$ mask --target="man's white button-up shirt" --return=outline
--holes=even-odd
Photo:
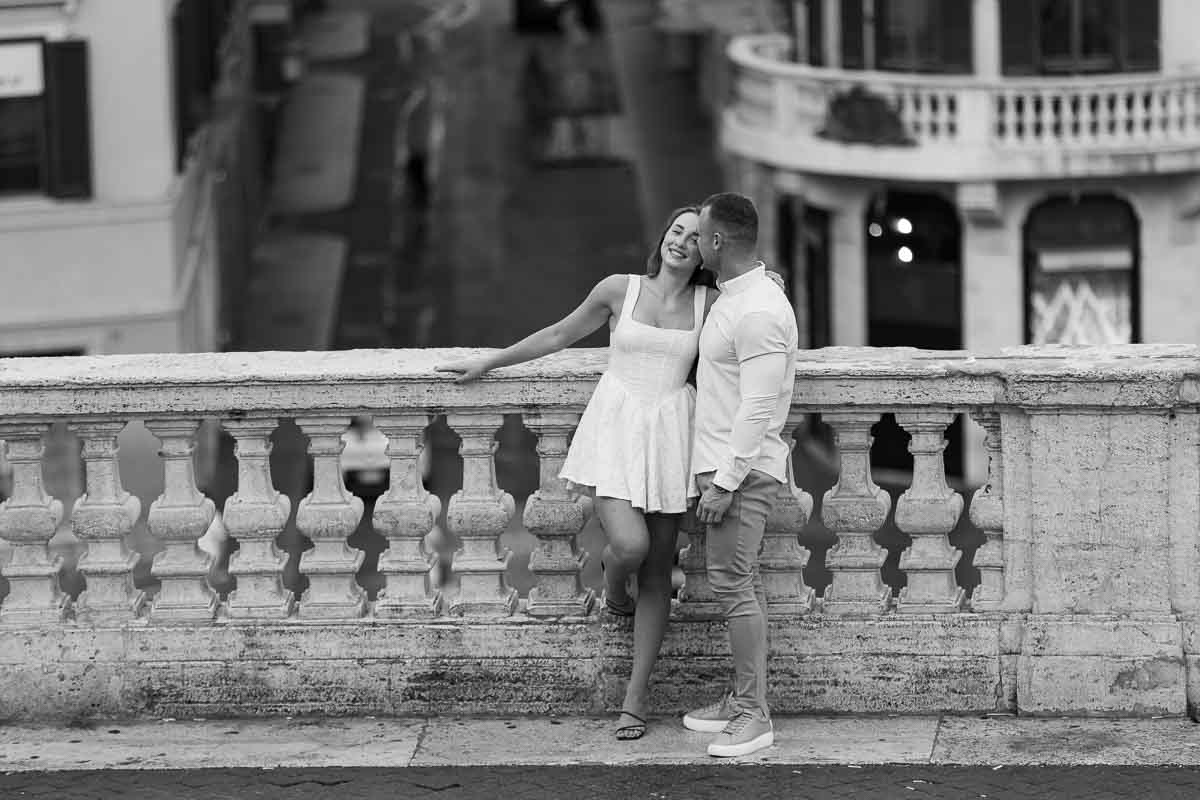
[[[786,463],[791,451],[780,435],[787,419],[793,393],[798,337],[794,312],[784,293],[766,274],[762,264],[746,273],[720,284],[721,294],[712,307],[700,336],[692,474],[715,472],[714,484],[731,492],[737,489],[751,469],[758,469],[782,482],[786,481]]]

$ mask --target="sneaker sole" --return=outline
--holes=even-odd
[[[723,731],[729,720],[712,720],[685,715],[683,718],[683,724],[685,728],[692,731],[706,733],[719,733]]]
[[[753,739],[743,743],[727,745],[710,744],[707,749],[708,755],[715,757],[734,757],[747,755],[773,745],[773,731],[769,731]]]

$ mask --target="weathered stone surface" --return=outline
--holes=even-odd
[[[1182,714],[1187,710],[1184,660],[1182,656],[1150,658],[1115,658],[1107,656],[1021,656],[1018,665],[1018,694],[1021,714],[1070,715],[1159,715]]]
[[[304,713],[582,713],[615,708],[630,666],[630,633],[613,624],[551,622],[515,617],[497,621],[316,623],[80,628],[45,627],[16,633],[0,650],[0,696],[11,719],[67,718],[79,715],[150,715],[189,716]],[[782,711],[834,710],[843,702],[846,710],[993,710],[999,671],[995,620],[960,625],[916,617],[873,631],[867,622],[843,640],[859,643],[848,649],[835,644],[838,621],[815,623],[797,633],[780,619],[772,623],[772,701]],[[655,703],[664,710],[681,711],[723,686],[731,668],[723,623],[680,621],[672,624],[654,680]],[[914,694],[901,677],[915,675],[923,690]],[[42,682],[53,682],[54,692],[34,691]]]

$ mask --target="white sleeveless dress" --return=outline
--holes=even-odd
[[[598,382],[575,433],[559,477],[594,491],[595,495],[625,499],[643,512],[683,513],[690,498],[698,496],[690,466],[696,388],[685,382],[696,359],[707,290],[701,286],[695,288],[693,327],[689,330],[663,329],[632,319],[644,276],[630,275],[621,314],[610,338],[609,366]]]

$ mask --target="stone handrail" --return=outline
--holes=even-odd
[[[818,67],[786,61],[787,38],[774,34],[737,37],[727,49],[734,73],[734,89],[729,111],[734,132],[745,128],[784,138],[814,136],[824,127],[831,98],[860,86],[887,100],[916,144],[907,159],[921,162],[908,170],[903,162],[884,170],[929,174],[929,168],[938,169],[938,158],[955,164],[953,177],[990,179],[1040,175],[1049,167],[1075,172],[1115,170],[1103,158],[1136,155],[1146,160],[1151,172],[1177,170],[1194,163],[1193,152],[1200,149],[1200,76],[1157,74],[981,79],[971,75],[937,75]],[[809,166],[817,171],[828,157],[818,152]],[[850,161],[835,168],[856,174]]]
[[[460,386],[432,368],[474,350],[385,350],[318,353],[243,353],[0,360],[0,433],[12,472],[10,497],[0,504],[0,537],[10,548],[0,567],[0,628],[20,637],[17,649],[0,649],[0,664],[27,668],[62,656],[63,640],[102,650],[109,672],[82,670],[54,708],[131,711],[127,683],[157,692],[154,710],[206,707],[245,712],[238,698],[191,700],[195,681],[180,676],[199,658],[248,680],[279,661],[298,674],[338,668],[363,693],[357,709],[419,708],[356,684],[365,677],[341,661],[377,659],[392,681],[461,668],[454,709],[543,708],[551,686],[565,706],[593,708],[613,703],[612,665],[626,657],[594,636],[599,620],[578,540],[589,508],[556,478],[572,431],[607,358],[604,350],[573,350]],[[1200,347],[1132,346],[1119,348],[1025,347],[992,354],[837,348],[801,353],[789,435],[816,412],[835,434],[837,482],[820,496],[818,519],[836,545],[821,553],[804,534],[818,500],[801,486],[783,486],[765,537],[762,564],[775,637],[781,708],[831,710],[1020,710],[1026,713],[1181,713],[1195,705],[1195,620],[1200,614]],[[364,502],[346,489],[338,461],[347,424],[367,414],[388,439],[389,485],[370,510],[373,528],[389,542],[377,568],[387,584],[372,602],[355,579],[364,554],[346,542],[365,514]],[[210,585],[211,557],[196,547],[217,511],[196,485],[193,455],[199,426],[214,418],[236,440],[237,490],[224,502],[223,523],[237,544],[227,566],[237,588],[223,597]],[[705,532],[688,516],[680,593],[664,681],[711,654],[720,611],[705,578]],[[537,438],[541,485],[524,503],[522,526],[537,540],[527,564],[514,565],[501,542],[518,504],[496,481],[494,442],[507,414],[516,414]],[[981,544],[968,553],[951,539],[969,503],[948,486],[943,461],[946,428],[962,413],[983,426],[989,458],[988,480],[970,499],[968,516]],[[164,490],[146,506],[122,484],[117,437],[135,420],[158,439]],[[870,466],[872,427],[887,412],[911,435],[912,482],[896,499],[875,483]],[[419,464],[425,431],[439,417],[461,438],[462,488],[444,503],[423,486]],[[271,437],[281,419],[292,419],[308,440],[313,486],[295,505],[271,483]],[[80,439],[86,487],[82,498],[50,497],[44,486],[44,440],[62,422]],[[152,595],[134,585],[129,534],[142,522],[162,545],[150,568],[161,587]],[[87,586],[73,598],[61,590],[62,558],[49,546],[66,516],[83,551],[77,567]],[[275,541],[294,516],[294,526],[314,544],[298,558],[308,588],[293,593],[282,583],[286,558]],[[454,585],[436,586],[424,539],[441,520],[460,545],[450,558]],[[497,663],[548,671],[547,684],[520,683],[506,702],[494,701]],[[22,714],[38,715],[36,686],[0,680],[0,695]],[[296,684],[279,677],[271,707],[296,708]],[[533,573],[533,587],[521,598],[510,580],[517,565]],[[889,552],[899,555],[900,591],[881,577]],[[897,695],[896,682],[917,673],[930,691]],[[904,539],[889,551],[876,538],[889,519]],[[828,570],[827,587],[819,597],[808,584],[815,568]],[[808,687],[813,679],[842,687],[816,697]],[[498,625],[508,638],[502,648],[487,650]],[[318,653],[287,649],[298,636]],[[963,559],[978,577],[962,581]],[[247,651],[251,636],[272,642]]]

